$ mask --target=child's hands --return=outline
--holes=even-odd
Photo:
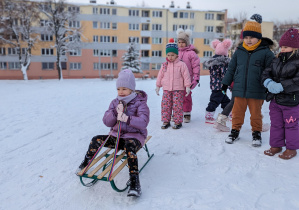
[[[188,94],[184,95],[187,97],[190,93],[191,89],[190,87],[186,87],[186,93]]]
[[[159,93],[160,87],[157,86],[155,90],[157,95],[159,96]]]
[[[283,91],[283,85],[282,87],[281,83],[277,83],[273,81],[272,81],[270,82],[269,82],[268,86],[267,84],[268,91],[274,94],[277,94]]]
[[[116,110],[118,114],[123,112],[124,108],[123,104],[121,103],[119,103],[116,108]]]
[[[223,94],[225,95],[228,88],[228,85],[223,84],[221,88]]]
[[[126,114],[122,113],[118,113],[117,120],[124,122],[127,122],[128,118],[128,116]]]
[[[190,87],[192,91],[194,88],[195,88],[198,83],[198,80],[193,80],[193,82],[192,82]]]

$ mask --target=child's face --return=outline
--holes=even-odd
[[[250,47],[251,46],[255,45],[255,44],[260,40],[254,37],[249,36],[245,36],[244,39],[245,44]]]
[[[182,40],[178,40],[178,44],[177,42],[179,48],[183,48],[186,47],[186,42]]]
[[[173,61],[178,57],[178,55],[172,52],[168,52],[170,53],[167,53],[167,59],[172,62]]]
[[[124,87],[119,87],[118,89],[117,87],[118,96],[123,97],[130,95],[132,92],[132,90],[128,88]]]
[[[280,52],[284,53],[285,52],[291,52],[295,49],[294,48],[285,46],[283,46],[282,45],[281,50]]]

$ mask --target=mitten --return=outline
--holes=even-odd
[[[157,86],[155,90],[157,95],[159,96],[159,93],[160,87]]]
[[[122,103],[119,103],[116,108],[117,113],[122,113],[124,109],[124,107]]]
[[[184,95],[187,97],[190,93],[191,90],[190,87],[186,87],[186,93],[188,94]]]
[[[282,87],[281,83],[277,83],[273,81],[271,81],[267,86],[267,87],[269,91],[270,92],[274,94],[277,94],[283,91],[283,85]]]
[[[118,113],[117,120],[124,122],[127,122],[128,118],[128,116],[126,114],[122,113]]]
[[[227,88],[228,90],[228,85],[223,84],[221,88],[223,94],[226,94]]]
[[[194,88],[195,88],[198,83],[198,80],[193,80],[193,82],[192,82],[190,87],[192,91]]]

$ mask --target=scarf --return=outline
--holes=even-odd
[[[118,100],[123,102],[125,106],[127,104],[134,99],[137,95],[137,93],[136,92],[132,92],[130,95],[123,97],[117,96],[117,98]]]
[[[260,45],[262,40],[260,39],[255,45],[249,46],[246,45],[244,41],[243,44],[242,46],[248,51],[253,51]]]

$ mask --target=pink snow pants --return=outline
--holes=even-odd
[[[184,92],[183,90],[169,91],[165,91],[167,90],[163,91],[163,95],[161,105],[161,117],[163,122],[170,122],[171,120],[171,116],[173,110],[173,119],[175,123],[175,124],[179,124],[183,122],[183,106],[184,96]]]
[[[190,91],[190,93],[186,98],[185,94],[186,96],[186,91],[184,91],[183,107],[183,111],[186,112],[191,112],[192,110],[192,99],[191,94],[192,96],[192,91]]]

